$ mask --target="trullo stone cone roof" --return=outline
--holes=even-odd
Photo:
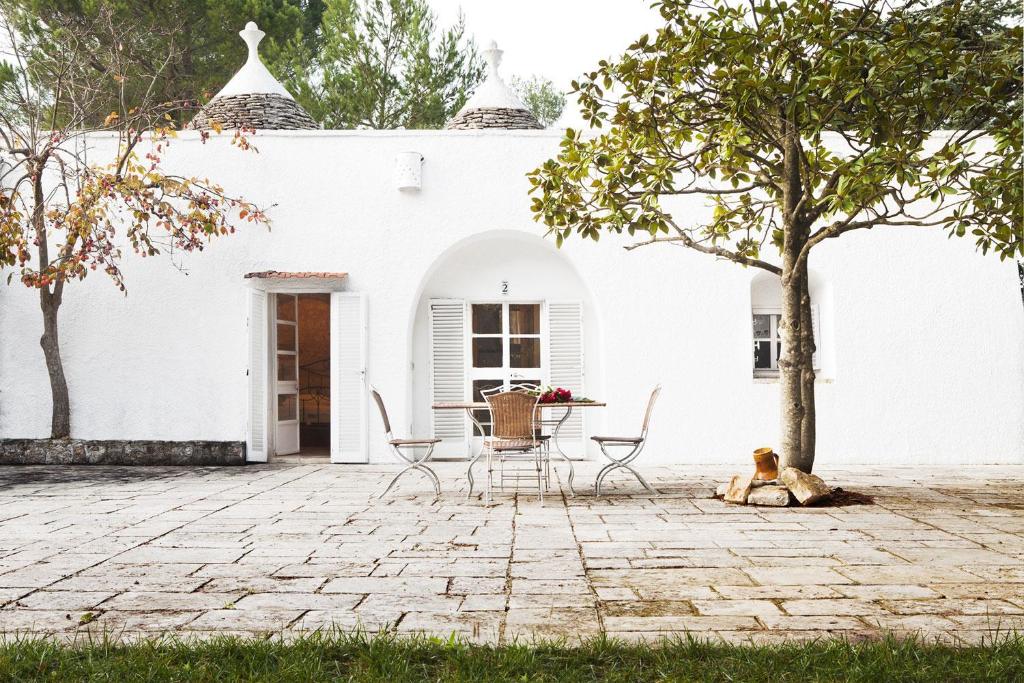
[[[258,54],[258,46],[265,34],[254,22],[249,22],[239,34],[248,45],[248,59],[243,66],[219,93],[206,104],[189,124],[192,129],[212,129],[214,121],[224,128],[285,129],[318,129],[318,125],[264,65]]]

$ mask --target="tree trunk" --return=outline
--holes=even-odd
[[[806,265],[795,271],[784,272],[780,329],[783,346],[783,353],[779,360],[780,374],[782,437],[780,467],[792,467],[810,473],[813,467],[816,442],[813,357],[814,349],[813,328],[808,276]]]
[[[813,335],[813,322],[809,284],[809,278],[805,267],[802,279],[801,306],[801,353],[803,364],[801,375],[801,400],[803,411],[801,430],[801,452],[799,469],[808,473],[812,470],[815,457],[816,433],[815,388],[815,374],[813,362],[816,341]]]
[[[40,291],[40,300],[43,316],[44,328],[40,343],[43,350],[50,382],[52,404],[51,419],[51,438],[57,439],[70,437],[70,413],[69,394],[60,354],[58,330],[58,314],[60,299],[44,287]]]
[[[781,423],[780,466],[785,467],[791,466],[804,469],[802,442],[804,418],[803,363],[800,340],[801,302],[802,287],[799,273],[792,270],[788,259],[785,255],[782,282],[782,311],[780,319],[780,334],[782,341],[782,353],[778,362],[780,374],[780,415]]]
[[[43,334],[39,341],[43,350],[50,383],[52,404],[51,417],[51,438],[57,439],[70,437],[70,409],[68,389],[60,355],[58,328],[58,313],[62,300],[63,280],[58,277],[51,290],[49,285],[44,284],[39,288],[41,309],[43,316]],[[50,263],[48,237],[45,215],[46,201],[42,181],[48,157],[44,156],[31,162],[30,169],[33,186],[33,213],[32,220],[36,235],[40,272],[44,271]]]
[[[782,196],[783,230],[781,287],[782,291],[782,312],[779,326],[783,350],[778,362],[780,373],[780,410],[781,424],[780,467],[793,467],[809,473],[813,467],[815,434],[813,351],[813,346],[807,262],[799,256],[810,234],[811,220],[805,217],[803,207],[805,192],[801,170],[802,159],[799,130],[786,110],[782,109],[779,113],[783,158]]]

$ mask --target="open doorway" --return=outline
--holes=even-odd
[[[273,402],[275,413],[274,453],[279,456],[296,454],[329,456],[330,451],[331,379],[330,364],[330,294],[294,294],[276,293],[273,308],[275,315],[275,378],[276,396]]]

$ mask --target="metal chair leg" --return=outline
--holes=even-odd
[[[467,502],[472,498],[473,491],[475,482],[472,471],[473,466],[477,463],[484,454],[484,447],[482,447],[470,460],[467,467],[468,490],[466,498]],[[485,434],[483,428],[477,419],[472,409],[465,409],[469,418],[474,425],[474,429],[471,432],[471,438],[478,433],[483,437]]]
[[[650,493],[655,494],[657,493],[657,489],[650,485],[647,480],[642,477],[639,472],[632,468],[627,465],[627,469],[638,479],[640,479],[640,483],[642,483],[644,488],[646,488]]]
[[[404,468],[398,473],[394,477],[384,491],[378,497],[378,499],[383,498],[391,489],[402,475],[413,469],[417,467],[417,463],[414,463],[409,465]]]
[[[436,496],[440,497],[440,483],[438,478],[432,470],[421,462],[419,462],[412,466],[421,471],[431,479],[435,489]]]
[[[535,449],[535,464],[537,479],[539,498],[542,507],[544,504],[544,488],[542,480],[542,456],[541,449]]]
[[[638,457],[643,449],[644,441],[639,444],[633,446],[633,450],[625,456],[621,458],[616,458],[608,453],[604,443],[599,443],[600,448],[603,455],[612,462],[601,469],[598,474],[595,483],[595,495],[600,497],[601,493],[600,489],[602,480],[615,469],[622,468],[626,469],[635,476],[648,492],[657,493],[657,491],[629,464]]]
[[[485,505],[491,505],[491,500],[493,485],[493,448],[488,447],[486,456],[487,460],[487,487],[485,491]]]
[[[626,469],[632,473],[639,481],[645,488],[648,492],[653,493],[658,493],[639,473],[639,472],[629,465],[623,464],[622,467]]]
[[[611,471],[616,468],[616,463],[610,463],[612,464],[605,465],[599,472],[596,478],[595,485],[595,495],[600,498],[601,492],[601,483],[605,476]]]
[[[440,498],[440,483],[438,478],[431,468],[425,464],[431,457],[434,449],[434,445],[429,445],[424,455],[420,458],[411,458],[402,453],[399,447],[392,445],[391,447],[394,454],[399,458],[409,464],[396,474],[384,491],[377,498],[383,498],[394,486],[399,479],[406,473],[411,470],[415,469],[422,472],[430,478],[435,490],[435,496]]]

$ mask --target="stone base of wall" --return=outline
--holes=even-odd
[[[0,439],[0,465],[222,465],[245,465],[245,443],[232,441],[158,441],[15,439]]]

